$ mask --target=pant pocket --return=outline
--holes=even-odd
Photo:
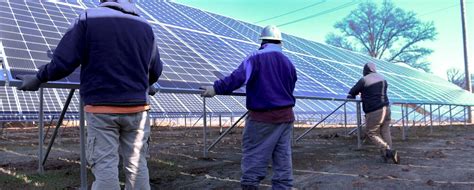
[[[95,151],[96,137],[88,137],[87,140],[87,147],[86,158],[88,163],[90,167],[94,167],[93,166],[95,162],[94,155]]]

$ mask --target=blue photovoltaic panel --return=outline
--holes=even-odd
[[[199,24],[203,26],[213,33],[224,36],[232,38],[237,39],[248,41],[254,41],[243,35],[216,19],[211,16],[203,11],[196,9],[180,5],[181,4],[174,4],[172,5],[180,9],[185,14],[199,22]]]
[[[152,19],[154,18],[160,22],[167,24],[183,27],[193,29],[195,30],[206,31],[205,29],[197,24],[192,20],[186,17],[167,3],[163,2],[159,3],[157,3],[153,1],[142,1],[137,4],[148,13],[152,14],[153,18],[148,18],[147,14],[143,14],[141,15],[146,17],[144,18]]]
[[[164,88],[196,89],[203,85],[207,85],[213,82],[217,77],[218,71],[192,50],[174,36],[159,25],[153,24],[153,28],[156,36],[157,45],[160,52],[160,57],[164,65],[163,73],[159,80],[158,84]]]
[[[0,2],[0,16],[2,20],[1,37],[3,46],[3,50],[7,58],[4,64],[8,65],[11,79],[9,80],[14,80],[15,76],[21,74],[30,74],[35,73],[38,68],[43,65],[49,63],[51,52],[53,51],[72,20],[76,17],[80,9],[60,4],[41,2],[27,2],[16,1],[14,2]],[[79,68],[74,74],[60,81],[64,82],[77,83],[79,76]]]
[[[161,88],[178,90],[196,90],[199,86],[212,84],[215,79],[224,77],[236,69],[245,58],[259,47],[258,37],[262,27],[172,2],[158,1],[138,1],[137,6],[141,15],[152,23],[164,67],[163,74],[157,83]],[[426,102],[459,103],[474,102],[473,96],[444,80],[426,73],[376,59],[368,56],[323,44],[287,34],[283,34],[283,44],[284,52],[293,62],[297,69],[298,79],[295,95],[335,98],[344,98],[347,92],[362,76],[362,68],[365,63],[372,62],[377,63],[378,71],[384,75],[389,83],[389,96],[391,100],[409,102]],[[33,74],[41,66],[49,62],[52,51],[73,20],[88,7],[95,7],[99,4],[98,0],[77,1],[73,0],[62,0],[56,3],[36,1],[0,1],[0,38],[3,48],[5,67],[9,77],[5,80],[12,80],[16,74]],[[202,98],[197,95],[158,94],[150,99],[154,112],[173,113],[196,113],[202,111]],[[15,117],[22,117],[19,112],[32,113],[37,111],[34,104],[38,94],[18,92],[12,88],[5,88],[0,92],[3,113],[7,112],[16,113]],[[209,101],[208,108],[212,113],[230,112],[239,113],[245,111],[245,97],[237,97],[219,96]],[[302,113],[327,112],[337,107],[339,103],[324,101],[299,100],[295,110]],[[68,93],[67,90],[54,89],[45,91],[47,113],[57,113]],[[55,83],[68,84],[79,84],[79,69],[73,75]],[[78,99],[75,95],[69,112],[77,112]],[[354,106],[347,107],[354,112]],[[33,118],[25,114],[24,118]],[[5,102],[13,105],[4,106]]]
[[[224,75],[230,74],[230,72],[238,66],[245,57],[245,54],[238,52],[234,49],[215,36],[193,32],[185,30],[174,28],[176,29],[171,29],[174,33],[205,58],[218,68],[221,75],[211,80],[213,81],[223,76]]]
[[[255,30],[243,24],[239,21],[226,17],[219,15],[207,12],[210,15],[216,19],[227,25],[228,27],[233,29],[243,36],[250,40],[250,41],[257,42],[259,41],[260,31],[261,30]]]

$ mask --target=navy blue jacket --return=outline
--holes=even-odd
[[[262,49],[254,52],[242,62],[242,64],[229,76],[221,80],[214,81],[214,86],[216,94],[229,94],[243,85],[246,84],[246,103],[247,109],[254,111],[265,111],[288,107],[293,107],[295,104],[295,99],[293,93],[297,79],[296,71],[294,66],[290,60],[283,54],[280,46],[275,44],[265,44]]]
[[[161,74],[162,66],[156,45],[154,34],[151,27],[146,20],[138,16],[133,5],[128,3],[120,3],[108,2],[102,4],[97,8],[88,9],[80,16],[62,38],[54,52],[53,57],[50,63],[40,68],[37,76],[40,81],[44,82],[62,79],[72,73],[77,67],[81,66],[80,87],[80,93],[85,105],[143,105],[148,103],[148,87],[156,82]]]

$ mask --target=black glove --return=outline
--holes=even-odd
[[[355,99],[355,97],[349,94],[349,96],[348,94],[346,98],[349,99]]]
[[[42,83],[37,77],[36,75],[20,75],[16,76],[17,79],[22,80],[22,85],[21,83],[20,87],[17,87],[18,90],[29,91],[37,91]]]
[[[153,96],[157,93],[158,89],[156,89],[152,84],[149,88],[148,93],[148,95]]]

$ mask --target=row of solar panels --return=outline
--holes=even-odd
[[[203,109],[203,103],[202,99],[199,95],[191,94],[158,93],[150,99],[150,103],[152,108],[151,112],[155,114],[165,113],[166,114],[191,113],[202,113]],[[4,115],[25,115],[38,113],[39,92],[26,92],[18,91],[13,87],[4,86],[0,88],[0,112]],[[241,114],[246,111],[245,104],[245,97],[237,96],[217,96],[206,101],[206,105],[209,112],[214,114],[227,113]],[[47,115],[56,115],[62,110],[64,103],[67,98],[69,91],[65,89],[48,88],[44,90],[44,110]],[[297,104],[294,111],[300,114],[325,113],[329,110],[334,110],[340,103],[329,101],[307,100],[297,100]],[[75,94],[69,107],[68,112],[74,113],[78,113],[78,93]],[[355,113],[355,105],[347,105],[347,112]]]
[[[142,15],[151,21],[159,43],[160,52],[165,66],[163,75],[159,82],[160,87],[168,89],[197,89],[200,85],[209,84],[217,78],[230,73],[247,54],[259,48],[255,42],[261,29],[260,27],[218,15],[170,2],[145,1],[137,3]],[[337,97],[344,97],[350,86],[358,80],[364,63],[368,61],[376,62],[379,68],[390,83],[389,93],[391,100],[399,101],[453,103],[473,102],[471,97],[461,90],[441,79],[421,72],[376,60],[366,56],[284,34],[284,45],[286,54],[292,59],[298,69],[299,78],[295,94],[302,96]],[[48,55],[55,47],[71,22],[83,9],[77,1],[72,4],[41,2],[23,2],[10,1],[0,2],[1,34],[1,42],[7,63],[9,74],[8,78],[12,81],[14,75],[32,72],[49,61]],[[181,99],[180,95],[172,95],[156,98],[165,102],[156,105],[161,106],[160,111],[171,112],[187,112],[200,109],[199,97]],[[222,105],[214,110],[238,112],[244,109],[240,100],[240,106],[228,106],[236,104],[231,99],[218,100]],[[297,110],[332,111],[334,102],[318,104],[322,109],[314,108]],[[67,94],[65,90],[53,90],[57,99],[64,100]],[[77,72],[61,82],[77,83],[79,76]],[[35,98],[25,99],[25,107],[34,107]],[[61,103],[51,104],[51,110],[60,111]],[[173,109],[181,104],[176,102],[184,102],[191,108]],[[97,4],[84,2],[87,6],[92,7]],[[13,104],[2,107],[15,107]],[[20,107],[19,111],[25,110]]]
[[[137,3],[142,15],[151,21],[158,39],[160,50],[165,66],[163,75],[158,84],[163,88],[172,89],[196,89],[200,86],[211,83],[217,78],[228,74],[237,67],[241,60],[248,54],[258,48],[256,41],[260,27],[218,15],[170,2],[145,1]],[[463,91],[444,80],[422,72],[391,64],[362,55],[284,34],[284,46],[288,55],[296,65],[299,77],[295,94],[302,96],[337,97],[342,98],[353,84],[360,78],[361,68],[368,61],[376,62],[379,69],[386,77],[390,84],[389,96],[396,101],[427,102],[438,102],[460,104],[473,99],[469,96],[465,96]],[[7,25],[3,41],[12,76],[28,72],[48,62],[47,52],[55,47],[61,36],[66,30],[70,20],[83,10],[77,7],[51,3],[38,3],[32,2],[24,3],[10,2],[2,4],[0,11],[7,14],[8,9],[13,13],[9,17],[5,16]],[[64,80],[65,82],[76,83],[79,76],[77,72]],[[96,5],[86,1],[87,6]]]

